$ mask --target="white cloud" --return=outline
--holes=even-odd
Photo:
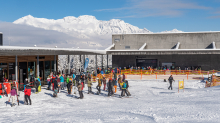
[[[111,43],[111,40],[108,40],[112,37],[93,37],[88,40],[89,39],[80,39],[61,32],[51,30],[47,30],[30,26],[24,25],[15,24],[7,22],[0,22],[0,32],[4,33],[3,34],[3,45],[18,46],[33,46],[36,44],[37,46],[48,47],[52,47],[56,46],[61,47],[69,47],[67,48],[76,47],[74,48],[79,47],[83,49],[85,48],[94,49],[96,48],[103,49],[108,46],[107,44]],[[100,44],[98,44],[102,41],[107,45],[100,46]],[[91,45],[90,43],[83,43],[86,42],[95,42]],[[109,43],[106,42],[109,41]]]
[[[123,17],[133,18],[134,17],[140,17],[157,16],[172,16],[170,17],[182,15],[186,9],[209,9],[209,7],[202,6],[197,4],[197,3],[187,0],[129,0],[125,7],[109,9],[105,9],[97,10],[95,11],[118,11],[123,12],[124,16]]]

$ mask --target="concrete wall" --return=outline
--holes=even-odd
[[[112,66],[115,67],[126,67],[130,65],[131,66],[136,66],[136,60],[138,56],[138,58],[149,59],[157,59],[158,61],[158,65],[161,66],[162,62],[170,62],[168,63],[175,62],[176,67],[177,66],[180,66],[182,70],[183,68],[184,70],[185,66],[201,66],[203,70],[210,70],[214,69],[216,70],[220,70],[220,55],[216,55],[212,54],[214,55],[138,55],[140,56],[134,55],[113,55],[112,58]]]
[[[112,35],[112,43],[115,43],[115,49],[117,50],[121,49],[125,49],[125,46],[130,46],[130,49],[138,49],[145,43],[147,44],[146,49],[170,49],[175,46],[179,41],[180,43],[180,49],[204,49],[209,46],[212,42],[215,42],[216,43],[216,47],[217,49],[220,48],[220,32],[206,32],[198,33],[194,32],[196,33],[165,33],[145,34],[118,34]]]

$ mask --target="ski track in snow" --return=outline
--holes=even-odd
[[[178,94],[177,81],[173,85],[173,90],[168,90],[168,83],[161,80],[129,80],[129,90],[133,97],[129,98],[108,97],[106,91],[101,91],[102,94],[99,95],[87,94],[87,85],[85,85],[84,92],[84,99],[76,99],[74,95],[67,95],[67,90],[61,90],[57,98],[52,98],[52,91],[46,90],[46,86],[42,87],[42,91],[37,94],[32,93],[31,97],[32,101],[32,105],[23,105],[23,92],[21,92],[20,101],[20,106],[11,107],[5,103],[9,99],[6,97],[0,98],[0,110],[1,114],[0,121],[5,123],[12,122],[51,122],[82,122],[101,123],[105,122],[128,123],[130,122],[135,123],[147,122],[154,123],[154,122],[163,123],[192,122],[190,123],[201,122],[219,122],[220,118],[220,107],[219,103],[220,97],[219,98],[220,87],[204,88],[205,83],[198,80],[193,80],[185,81],[185,91],[181,90]],[[97,92],[96,87],[97,83],[93,83],[93,92]],[[117,88],[117,96],[121,93]],[[78,98],[78,91],[76,95]]]

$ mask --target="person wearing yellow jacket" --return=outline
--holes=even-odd
[[[122,88],[121,97],[125,96],[125,92],[127,96],[129,96],[126,89],[127,89],[127,85],[126,82],[123,81],[120,83]]]
[[[97,87],[96,87],[98,91],[97,94],[99,95],[101,92],[101,87],[102,83],[101,79],[98,79],[98,83]]]

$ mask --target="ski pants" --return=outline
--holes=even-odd
[[[108,89],[108,96],[111,96],[113,93],[111,86],[109,86]]]
[[[92,88],[90,87],[88,87],[88,93],[90,93],[91,92],[92,94]]]
[[[170,85],[168,89],[170,89],[170,87],[172,91],[172,82],[168,82],[170,83]]]
[[[48,90],[50,90],[51,82],[48,81]]]
[[[26,95],[25,96],[25,100],[28,106],[28,101],[29,99],[29,103],[31,106],[31,101],[30,96]]]
[[[101,93],[101,88],[102,87],[98,86],[96,87],[99,93]]]
[[[36,92],[38,92],[39,83],[37,83],[36,86]]]
[[[61,82],[61,90],[64,90],[64,82]]]
[[[81,99],[84,97],[82,91],[79,91],[79,95]]]
[[[68,94],[71,94],[71,83],[68,83],[67,86]]]
[[[129,96],[131,96],[130,92],[128,91],[128,87],[126,90]]]
[[[16,103],[15,102],[15,96],[11,96],[12,104]]]
[[[117,92],[117,85],[114,85],[115,93]]]
[[[126,89],[122,89],[121,96],[125,96],[125,92],[127,96],[129,96]]]

